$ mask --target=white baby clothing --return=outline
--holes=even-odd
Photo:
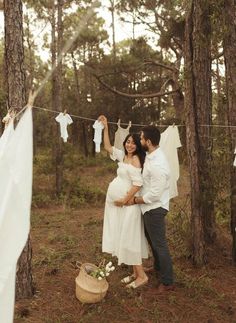
[[[180,140],[178,128],[177,126],[169,126],[165,131],[161,133],[160,146],[166,157],[168,161],[170,169],[170,198],[172,198],[178,195],[177,182],[179,178],[179,166],[178,153],[177,149],[181,147],[182,146]]]
[[[62,137],[64,142],[67,142],[68,136],[67,126],[73,123],[73,121],[70,115],[66,113],[67,114],[65,114],[61,112],[55,119],[60,125],[60,129],[61,137]]]
[[[118,128],[116,132],[115,133],[114,147],[121,150],[124,150],[123,143],[125,139],[129,133],[129,130],[131,126],[131,121],[129,121],[129,124],[127,128],[122,128],[120,125],[120,119],[119,119],[117,124]]]
[[[93,140],[95,144],[95,152],[98,153],[100,152],[100,147],[102,140],[102,130],[104,129],[104,125],[99,121],[97,119],[93,125],[94,131],[94,138]]]

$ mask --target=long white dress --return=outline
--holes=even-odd
[[[142,186],[142,178],[141,169],[137,168],[132,165],[123,162],[124,156],[124,152],[113,147],[113,153],[110,157],[114,160],[118,160],[117,176],[109,185],[106,198],[103,227],[102,251],[118,257],[118,266],[122,263],[129,265],[138,265],[142,264],[142,258],[148,258],[148,247],[144,232],[144,228],[141,213],[141,208],[137,205],[119,207],[115,206],[114,201],[118,199],[123,198],[130,189],[132,185],[138,186]]]

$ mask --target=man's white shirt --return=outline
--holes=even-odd
[[[143,171],[143,185],[142,189],[141,194],[145,203],[146,204],[140,204],[141,209],[143,214],[151,209],[155,209],[159,207],[169,210],[169,203],[170,195],[169,191],[170,181],[170,171],[168,163],[166,158],[160,147],[159,147],[151,153],[147,153],[145,161]]]

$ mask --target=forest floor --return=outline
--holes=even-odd
[[[208,323],[225,322],[236,323],[236,268],[231,265],[230,254],[230,238],[228,221],[218,225],[218,240],[208,251],[208,264],[202,268],[195,268],[192,264],[190,250],[188,243],[189,239],[188,213],[189,203],[188,174],[181,168],[179,197],[172,202],[170,212],[167,219],[168,238],[174,265],[176,287],[175,291],[161,295],[157,295],[158,278],[152,273],[148,273],[149,279],[148,284],[137,290],[126,289],[119,281],[129,273],[130,269],[127,265],[116,266],[116,259],[101,253],[101,245],[103,214],[103,202],[99,201],[91,205],[82,203],[79,207],[69,207],[66,202],[62,205],[51,204],[44,197],[46,207],[39,207],[37,203],[33,203],[31,236],[33,249],[33,273],[35,292],[33,298],[16,302],[14,323],[41,323],[114,322],[143,322],[194,323],[204,322]],[[107,295],[101,302],[94,304],[82,304],[75,296],[75,279],[79,272],[78,262],[84,263],[88,262],[98,264],[104,257],[108,260],[112,260],[116,268],[109,278],[109,287]],[[82,184],[94,186],[105,192],[108,184],[113,177],[115,168],[109,164],[99,165],[80,165],[77,170]],[[46,175],[36,167],[37,183],[34,183],[34,191],[42,190],[47,196],[48,184],[52,182],[50,175]],[[68,178],[73,175],[68,173]]]

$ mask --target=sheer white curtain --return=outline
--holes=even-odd
[[[15,131],[11,131],[7,139],[2,136],[0,142],[0,322],[9,323],[13,322],[15,291],[15,277],[17,261],[26,243],[30,227],[30,213],[32,190],[32,169],[33,147],[32,118],[32,112],[30,107],[25,112],[18,124]],[[5,140],[3,145],[2,140]]]

